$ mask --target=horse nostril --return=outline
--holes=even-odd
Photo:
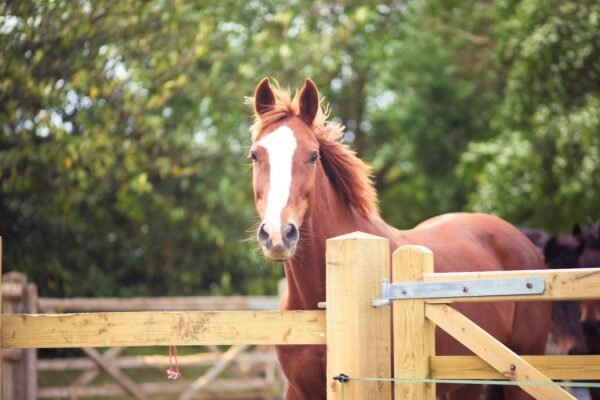
[[[271,241],[268,234],[265,229],[265,225],[264,223],[260,225],[257,235],[258,241],[265,246],[269,246]]]
[[[284,238],[288,245],[290,244],[294,244],[298,241],[299,237],[299,233],[297,228],[295,224],[291,223],[290,223],[284,231],[283,234]]]

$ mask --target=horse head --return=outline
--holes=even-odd
[[[304,86],[293,102],[277,103],[275,92],[269,83],[268,78],[264,78],[256,88],[254,99],[255,125],[253,140],[249,156],[253,166],[253,184],[255,205],[261,221],[256,235],[265,255],[272,260],[284,261],[293,257],[300,235],[300,229],[306,215],[309,211],[315,196],[315,183],[317,167],[319,163],[319,143],[313,131],[313,123],[320,109],[319,94],[316,86],[310,79],[306,80]]]
[[[592,223],[589,227],[583,228],[577,223],[572,230],[572,237],[579,243],[582,248],[581,254],[579,256],[579,263],[580,267],[600,267],[600,223]],[[600,301],[596,300],[582,302],[581,311],[581,319],[589,324],[588,328],[592,329],[592,336],[597,343],[600,336]]]
[[[543,251],[544,259],[549,268],[577,268],[580,266],[579,262],[579,258],[583,251],[584,245],[585,244],[571,236],[553,236],[544,244]]]
[[[592,224],[589,228],[582,228],[579,224],[575,224],[572,230],[572,235],[578,243],[581,243],[582,247],[582,251],[579,257],[579,262],[581,267],[600,267],[600,223]]]

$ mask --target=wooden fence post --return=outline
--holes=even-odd
[[[389,279],[389,243],[387,239],[359,232],[349,234],[327,240],[327,297],[326,301],[327,353],[327,399],[339,399],[342,388],[340,382],[333,380],[334,376],[343,373],[353,378],[391,378],[391,348],[390,307],[373,308],[371,304],[372,300],[380,297],[381,279]],[[346,400],[384,400],[391,399],[392,393],[391,383],[380,381],[350,381],[343,384],[344,396]]]
[[[3,257],[2,238],[0,235],[0,316],[1,318],[3,308],[2,301],[2,296],[3,298],[2,291],[2,263]],[[2,347],[3,349],[1,334],[0,336],[0,400],[2,400],[3,386],[2,382],[3,372],[3,352]],[[2,320],[0,317],[0,332],[2,332]]]
[[[425,317],[425,301],[421,299],[414,299],[410,300],[401,300],[393,302],[394,352],[394,378],[403,378],[426,379],[430,378],[429,358],[435,355],[435,325]],[[397,249],[392,255],[392,275],[394,283],[422,281],[424,274],[433,272],[433,253],[427,248],[422,246],[408,245]],[[395,399],[435,400],[435,384],[417,383],[403,383],[395,382]]]
[[[24,349],[24,371],[26,384],[25,389],[25,400],[33,400],[37,399],[37,348]],[[38,301],[38,292],[37,285],[33,283],[28,283],[24,289],[24,299],[25,311],[30,314],[38,314],[38,309],[37,305]]]

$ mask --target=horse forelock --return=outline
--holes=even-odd
[[[346,204],[352,205],[363,217],[370,219],[379,219],[379,213],[377,195],[372,178],[370,167],[365,163],[341,141],[344,135],[344,126],[328,119],[330,110],[328,106],[321,104],[311,128],[320,146],[321,161],[326,174],[334,188]],[[251,127],[253,143],[261,133],[272,125],[290,118],[300,116],[299,95],[298,91],[291,97],[288,91],[281,89],[277,82],[272,89],[275,96],[275,103],[266,111],[254,117],[254,122]],[[248,97],[247,102],[251,103],[255,100]]]

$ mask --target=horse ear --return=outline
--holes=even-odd
[[[257,87],[255,91],[254,101],[254,105],[255,113],[259,116],[269,110],[275,103],[275,96],[273,91],[269,83],[268,77],[264,77],[260,82]]]
[[[300,116],[308,125],[312,125],[313,122],[317,114],[320,104],[319,95],[318,90],[315,84],[311,79],[307,78],[303,87],[300,93],[299,100]]]
[[[556,255],[557,249],[557,238],[554,236],[548,240],[544,246],[543,250],[544,258],[546,262],[546,264],[548,264],[548,260],[552,259]]]

